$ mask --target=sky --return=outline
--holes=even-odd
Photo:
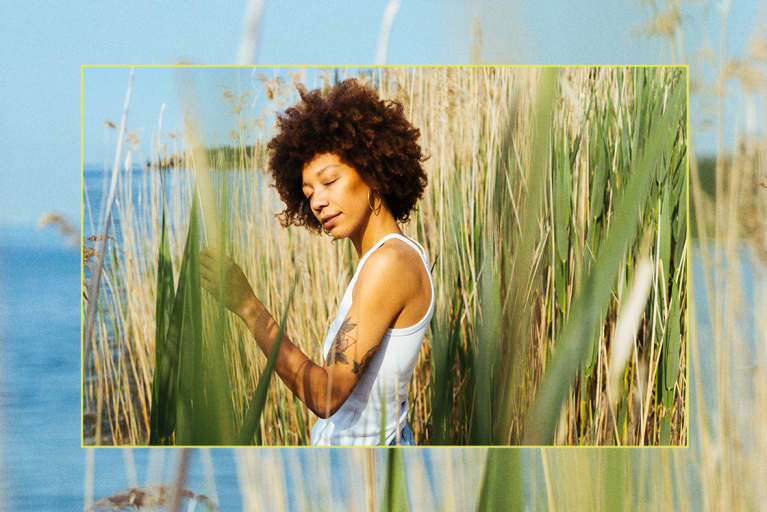
[[[201,64],[231,64],[235,62],[246,5],[244,1],[229,2],[227,9],[201,1],[177,2],[99,2],[99,9],[78,1],[53,6],[48,2],[35,1],[22,3],[4,2],[0,8],[6,44],[0,45],[0,59],[3,63],[0,128],[4,167],[0,175],[0,225],[33,225],[44,211],[60,211],[77,223],[79,217],[81,64],[172,64],[180,61]],[[586,9],[578,2],[535,2],[402,0],[391,29],[386,62],[390,64],[470,64],[475,43],[475,24],[480,27],[479,62],[493,64],[658,64],[674,62],[665,44],[637,33],[638,27],[651,18],[651,8],[636,1],[620,2],[597,0]],[[356,2],[276,2],[265,0],[255,64],[373,64],[381,22],[388,1]],[[85,105],[91,108],[86,161],[100,165],[113,160],[115,136],[102,126],[106,118],[118,125],[127,83],[127,68],[91,74],[92,86],[85,88]],[[141,68],[137,71],[129,117],[147,138],[155,127],[162,102],[170,107],[179,100],[175,81]],[[708,41],[718,48],[720,28],[718,9],[697,1],[682,12],[686,25],[685,48],[696,49]],[[733,6],[728,18],[727,47],[732,55],[742,54],[760,15],[756,0],[745,0]],[[715,148],[713,136],[701,133],[696,143],[706,150]],[[743,114],[728,111],[729,123],[742,123]]]
[[[7,247],[9,231],[27,248],[30,238],[52,238],[34,228],[37,221],[45,211],[60,211],[75,225],[79,224],[81,171],[81,65],[86,64],[172,64],[181,61],[202,64],[234,64],[247,3],[243,0],[222,3],[197,0],[67,2],[29,0],[24,2],[0,1],[0,38],[0,147],[3,156],[0,171],[0,244]],[[637,28],[651,17],[651,8],[637,0],[595,0],[588,3],[571,1],[473,0],[402,0],[391,29],[386,62],[390,64],[470,64],[475,46],[475,19],[480,29],[479,62],[491,64],[654,64],[677,63],[662,41],[637,34]],[[357,2],[308,2],[263,0],[265,6],[255,63],[268,65],[325,64],[367,65],[374,62],[381,20],[388,0]],[[118,124],[127,84],[128,69],[101,70],[85,80],[89,163],[112,163],[115,132],[104,128],[104,119]],[[170,112],[178,101],[177,86],[169,75],[138,69],[128,123],[144,137],[150,137],[163,102]],[[718,49],[721,27],[717,3],[700,1],[684,5],[684,46],[691,54],[706,44]],[[767,26],[757,0],[733,1],[725,38],[728,56],[742,55],[755,28]],[[745,115],[728,102],[726,132],[730,141]],[[715,147],[712,132],[696,132],[696,144],[708,153]],[[41,293],[42,303],[30,307],[66,311],[65,304],[48,304],[48,296]],[[692,118],[711,116],[706,105],[693,105]],[[9,283],[0,283],[0,299],[14,292]],[[59,286],[55,276],[40,275],[46,286]],[[214,117],[222,112],[214,107],[208,111]]]

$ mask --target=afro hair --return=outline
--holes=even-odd
[[[278,192],[287,209],[278,215],[284,228],[290,225],[304,226],[319,232],[322,226],[314,216],[302,189],[302,170],[317,154],[332,153],[358,172],[365,183],[377,191],[397,222],[406,222],[428,181],[421,163],[425,160],[417,140],[421,132],[404,117],[402,105],[398,102],[380,99],[375,89],[361,84],[354,79],[347,79],[324,91],[317,89],[307,92],[305,88],[298,86],[301,100],[277,117],[277,133],[266,146],[271,152],[269,166]]]

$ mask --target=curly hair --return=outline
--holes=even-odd
[[[322,226],[312,213],[311,207],[302,190],[302,169],[318,154],[333,153],[359,173],[364,182],[377,191],[397,222],[406,222],[428,181],[421,164],[425,159],[417,142],[420,132],[404,117],[402,104],[394,101],[381,100],[374,88],[362,85],[354,79],[347,79],[324,92],[318,89],[307,92],[301,85],[297,86],[301,100],[277,117],[277,133],[266,146],[271,152],[269,166],[278,192],[287,209],[277,215],[284,228],[290,225],[303,226],[319,232]]]

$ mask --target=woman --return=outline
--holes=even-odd
[[[335,239],[350,238],[360,259],[326,337],[323,364],[313,362],[285,335],[276,358],[276,371],[288,387],[320,418],[312,428],[311,441],[313,445],[374,445],[383,437],[387,444],[415,444],[407,419],[408,404],[407,385],[412,375],[425,332],[434,310],[433,286],[426,254],[421,245],[402,235],[397,223],[407,221],[427,182],[421,163],[423,159],[417,140],[420,132],[405,119],[400,103],[379,100],[376,91],[349,78],[326,92],[300,90],[301,101],[278,117],[278,134],[267,144],[271,154],[270,167],[278,191],[287,208],[281,214],[282,226],[301,225],[318,232],[322,230]],[[229,260],[227,264],[227,306],[241,318],[264,353],[268,355],[278,336],[279,325],[254,294],[241,269]],[[207,248],[201,252],[201,276],[204,287],[218,297],[216,252]]]

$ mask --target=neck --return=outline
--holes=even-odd
[[[402,233],[393,217],[389,211],[385,209],[381,209],[380,213],[376,215],[371,212],[367,222],[361,231],[350,236],[350,238],[357,252],[359,259],[382,238],[391,233],[403,234]]]

